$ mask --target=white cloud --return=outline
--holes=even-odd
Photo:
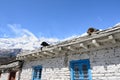
[[[1,35],[6,38],[10,36],[6,34],[5,34]]]
[[[15,38],[5,38],[9,36],[7,35],[11,35],[9,33],[7,34],[5,33],[1,35],[3,38],[0,38],[0,45],[1,47],[0,48],[8,49],[9,48],[21,48],[29,50],[32,50],[36,48],[39,48],[42,41],[46,41],[50,43],[50,44],[56,42],[58,42],[60,40],[56,38],[48,38],[42,37],[38,38],[31,32],[27,29],[22,28],[20,24],[8,24],[7,27],[10,28],[6,30],[15,35]]]
[[[7,27],[0,26],[0,37],[8,37],[7,33],[6,32],[10,31],[5,28]]]
[[[22,29],[20,29],[20,25],[18,24],[9,24],[7,25],[11,30],[12,31],[16,34],[19,34],[20,33]]]
[[[9,24],[8,23],[8,27],[15,33],[17,37],[26,36],[32,39],[32,40],[36,40],[35,41],[39,39],[33,34],[33,33],[26,29],[20,27],[22,26],[19,24],[11,24],[13,25]]]

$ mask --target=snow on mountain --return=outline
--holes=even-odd
[[[35,39],[31,36],[27,37],[29,36],[22,36],[24,37],[14,38],[0,38],[0,49],[14,49],[19,48],[27,50],[33,50],[37,48],[40,48],[40,45],[42,41],[46,41],[51,44],[52,43],[59,41],[60,40],[52,38],[48,39],[50,38],[45,38]]]
[[[18,54],[20,53],[21,49],[0,49],[0,58],[10,58],[14,57]]]
[[[40,47],[41,42],[44,41],[45,41],[51,44],[52,43],[59,41],[58,39],[54,38],[44,38],[46,37],[37,38],[32,32],[27,29],[22,28],[21,25],[17,24],[9,24],[5,27],[2,27],[1,25],[0,31],[0,35],[6,35],[1,37],[3,38],[0,38],[0,49],[13,49],[20,48],[18,49],[22,48],[21,49],[29,50],[33,50]],[[13,34],[13,38],[10,37],[12,36]],[[5,36],[8,35],[7,37]],[[11,36],[9,36],[10,34]],[[4,33],[1,33],[2,32]]]
[[[21,51],[21,49],[0,49],[0,66],[2,64],[9,63],[7,62],[15,60],[16,55],[20,53]]]
[[[120,26],[120,23],[118,23],[113,26],[115,27],[116,26]]]

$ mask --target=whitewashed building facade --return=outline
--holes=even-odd
[[[4,64],[0,65],[0,80],[20,80],[21,71],[22,69],[23,61],[17,60],[13,61],[10,61],[9,63],[9,61]]]
[[[58,44],[44,48],[43,48],[42,52],[40,49],[32,52],[24,52],[20,54],[18,54],[16,59],[19,60],[23,60],[24,62],[21,73],[19,77],[20,80],[120,80],[120,25],[115,26],[115,27],[101,31],[98,31],[89,36],[89,35],[72,39],[67,41],[62,42]],[[0,80],[4,80],[5,79],[0,79]]]

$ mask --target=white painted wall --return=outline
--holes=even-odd
[[[0,79],[1,80],[8,80],[9,76],[9,73],[2,73]]]
[[[112,48],[107,48],[99,50],[87,52],[86,54],[82,53],[84,54],[80,54],[70,55],[69,57],[69,61],[72,60],[86,59],[90,59],[91,70],[92,74],[92,79],[95,80],[120,80],[120,47],[116,47]]]
[[[21,78],[21,80],[31,80],[32,76],[32,66],[42,65],[40,66],[44,67],[42,69],[42,79],[40,80],[68,80],[70,78],[69,73],[69,69],[67,68],[65,68],[63,61],[64,63],[64,57],[60,57],[58,58],[49,59],[34,61],[30,62],[26,62],[23,67]]]
[[[79,53],[75,54],[69,53],[70,55],[65,58],[65,56],[53,58],[51,59],[46,59],[34,61],[26,61],[23,67],[21,76],[21,80],[32,80],[32,66],[42,65],[41,66],[43,67],[42,74],[42,79],[40,80],[70,80],[69,62],[69,61],[73,60],[88,59],[90,60],[91,69],[92,77],[93,80],[120,80],[120,47],[114,47],[112,48],[106,48],[98,50],[86,52],[87,53]],[[67,61],[67,64],[64,63]]]

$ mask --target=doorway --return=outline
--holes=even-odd
[[[11,71],[9,75],[9,79],[7,80],[15,80],[16,75],[16,71]]]

